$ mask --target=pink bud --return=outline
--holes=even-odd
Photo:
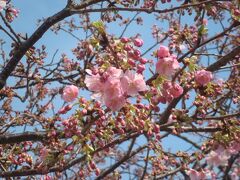
[[[141,64],[145,64],[149,61],[145,58],[140,58],[139,60]]]
[[[142,73],[145,69],[145,65],[139,64],[137,67],[137,73],[142,74]]]
[[[143,44],[144,43],[142,39],[136,38],[134,41],[134,45],[138,47],[141,47]]]
[[[122,43],[126,43],[130,40],[126,37],[122,37],[121,40]]]

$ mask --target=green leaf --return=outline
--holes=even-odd
[[[201,35],[207,34],[208,30],[208,28],[207,28],[203,25],[202,24],[198,30],[198,34]]]
[[[92,26],[96,28],[100,33],[104,33],[105,32],[105,28],[103,22],[101,21],[96,21],[92,23]]]

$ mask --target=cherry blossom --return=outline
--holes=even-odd
[[[183,92],[183,88],[178,84],[174,83],[176,84],[173,84],[169,91],[170,91],[170,94],[175,98],[179,97]]]
[[[210,82],[212,80],[213,76],[211,72],[209,71],[204,70],[200,70],[196,72],[195,75],[195,80],[198,84],[203,86]]]
[[[169,48],[165,46],[163,46],[161,45],[157,51],[157,57],[159,58],[163,58],[171,56],[170,55]]]
[[[6,0],[0,0],[0,11],[2,11],[6,6]]]
[[[170,56],[168,57],[160,58],[156,64],[156,72],[161,75],[167,76],[168,77],[172,75],[175,71],[175,70],[179,68],[179,64],[175,56]]]
[[[121,82],[123,90],[127,93],[127,95],[133,96],[137,95],[139,91],[145,91],[147,89],[146,84],[144,80],[142,75],[140,74],[135,73],[132,71],[127,70],[122,78],[121,77]]]
[[[189,176],[191,180],[204,180],[205,178],[205,173],[203,172],[199,172],[193,169],[189,169],[187,172],[187,173]]]
[[[226,150],[221,146],[216,150],[214,151],[212,150],[206,158],[206,160],[209,165],[215,166],[224,165],[222,166],[227,165],[229,157],[230,157]]]
[[[85,82],[86,85],[90,91],[94,91],[97,92],[102,91],[102,90],[104,86],[104,81],[100,76],[99,74],[93,75],[95,74],[91,74],[91,76],[87,75],[84,82]]]
[[[70,86],[66,86],[63,91],[62,97],[66,102],[70,102],[74,101],[77,97],[79,92],[78,87],[77,87],[73,85],[68,85]]]

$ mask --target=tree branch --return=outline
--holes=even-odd
[[[40,175],[47,174],[51,172],[61,172],[66,170],[79,163],[83,161],[87,158],[87,155],[84,155],[80,157],[70,161],[69,163],[64,166],[58,166],[49,168],[47,172],[38,169],[22,170],[21,169],[19,170],[12,171],[0,172],[0,177],[14,177],[23,176],[36,175]],[[117,139],[107,144],[103,147],[97,149],[89,155],[93,155],[105,149],[113,146],[114,145],[119,144],[130,139],[138,137],[141,134],[137,133],[133,133],[133,134],[127,136],[122,138],[123,139]]]

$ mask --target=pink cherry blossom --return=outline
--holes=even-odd
[[[133,96],[137,95],[139,91],[143,91],[147,90],[147,87],[142,75],[140,74],[135,73],[132,71],[127,70],[121,80],[121,84],[124,91],[125,93],[126,91],[127,95]]]
[[[144,43],[142,39],[138,38],[137,38],[135,39],[134,40],[134,45],[138,47],[141,47],[143,44]]]
[[[113,78],[109,78],[108,81],[106,81],[104,88],[104,97],[111,98],[119,97],[123,95],[124,94],[123,90],[121,86],[120,79]]]
[[[6,6],[6,1],[4,0],[0,0],[0,11],[2,11]]]
[[[126,98],[124,96],[114,97],[116,98],[111,98],[109,97],[111,96],[107,96],[110,98],[107,99],[105,99],[105,105],[113,111],[117,111],[121,109],[124,105],[126,102]]]
[[[9,9],[8,7],[8,11],[12,13],[13,16],[17,17],[19,13],[19,10],[15,9],[10,7]]]
[[[179,69],[179,64],[175,56],[169,56],[171,57],[167,57],[161,58],[159,59],[156,65],[156,72],[160,74],[161,75],[167,76],[168,77],[172,75],[175,71],[178,67]]]
[[[102,90],[104,85],[104,84],[101,80],[101,78],[99,74],[93,75],[93,74],[90,76],[87,75],[84,82],[90,91],[94,91],[97,92]]]
[[[205,178],[205,173],[203,172],[199,172],[193,169],[189,169],[187,172],[187,173],[189,176],[191,180],[204,180]]]
[[[218,149],[214,151],[212,150],[208,155],[206,158],[206,160],[209,165],[216,166],[222,165],[224,165],[222,166],[227,165],[229,157],[230,157],[226,150],[222,147],[219,147]]]
[[[121,86],[120,79],[112,78],[111,78],[105,83],[105,87],[103,93],[102,100],[106,106],[110,108],[111,110],[116,111],[122,108],[122,107],[125,103],[124,91],[123,90]]]
[[[118,78],[120,78],[122,76],[123,72],[121,69],[118,69],[114,67],[109,67],[105,73],[104,74],[105,77]]]
[[[174,85],[169,89],[171,90],[169,90],[171,95],[175,98],[179,97],[183,92],[183,88],[178,84],[174,83],[176,84],[172,84]]]
[[[160,47],[157,52],[157,57],[159,58],[163,58],[171,56],[170,55],[168,47],[164,46],[160,46]]]
[[[69,85],[71,86],[66,86],[63,91],[62,97],[66,102],[70,102],[75,100],[77,98],[79,90],[77,89],[79,88],[73,85]]]
[[[239,141],[235,141],[230,143],[230,147],[228,147],[227,152],[229,152],[231,154],[238,154],[236,153],[240,152],[240,142]]]
[[[196,72],[195,75],[195,80],[198,84],[203,86],[210,82],[213,77],[212,73],[209,71],[204,70],[200,70]]]

